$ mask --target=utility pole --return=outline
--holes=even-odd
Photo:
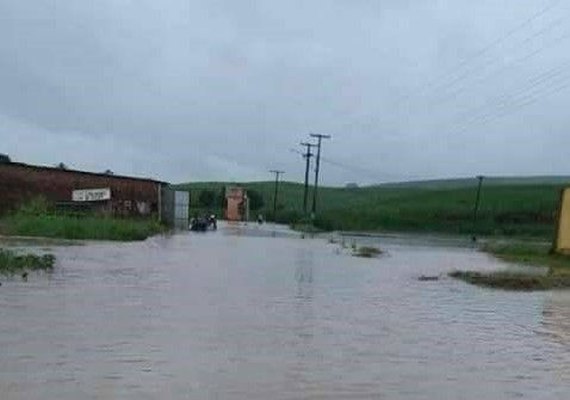
[[[317,145],[309,143],[303,142],[300,145],[306,147],[307,151],[303,156],[306,160],[305,180],[304,183],[304,198],[303,205],[304,215],[307,216],[308,210],[308,206],[309,184],[309,175],[311,158],[315,155],[311,151],[313,147],[317,147]]]
[[[315,178],[313,198],[312,211],[312,218],[315,218],[317,209],[317,205],[318,185],[319,181],[320,163],[321,156],[322,140],[325,139],[331,139],[331,135],[314,134],[310,134],[310,136],[317,139],[317,154],[316,163]]]
[[[477,240],[476,235],[477,221],[479,208],[480,204],[481,194],[484,177],[484,176],[479,175],[481,176],[477,176],[478,182],[478,186],[476,198],[473,213],[473,235],[472,240],[475,241]]]
[[[285,172],[284,171],[276,170],[270,170],[271,173],[275,174],[275,185],[274,198],[273,213],[273,217],[275,224],[278,220],[276,219],[277,215],[278,193],[279,187],[279,181],[280,175],[284,174]]]

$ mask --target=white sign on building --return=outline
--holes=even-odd
[[[74,190],[72,193],[72,200],[75,202],[87,202],[102,201],[106,201],[111,199],[111,188],[103,188],[101,189],[94,189]]]

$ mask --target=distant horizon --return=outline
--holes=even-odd
[[[348,181],[337,184],[320,183],[320,187],[343,188],[351,184],[355,184],[359,187],[368,187],[388,185],[401,185],[419,183],[453,182],[456,181],[471,181],[476,182],[476,176],[458,176],[454,177],[435,177],[395,180],[380,181],[375,183],[368,182]],[[193,184],[224,183],[233,184],[272,183],[273,179],[245,179],[241,180],[227,179],[198,180],[194,181],[171,182],[159,176],[150,176],[136,173],[132,174],[124,173],[111,170],[113,176],[122,177],[129,177],[139,179],[146,179],[166,182],[174,186]],[[488,180],[499,180],[503,179],[524,180],[570,180],[570,175],[542,174],[534,175],[482,175]],[[11,159],[11,163],[21,164],[35,167],[48,168],[57,168],[58,163],[48,164],[37,164]],[[104,174],[106,171],[99,171],[81,168],[66,164],[67,170],[96,174]],[[281,183],[304,184],[303,180],[291,180],[284,178]],[[310,185],[313,186],[313,178],[311,177]],[[5,153],[0,153],[9,156],[11,155]]]
[[[388,185],[398,185],[403,184],[426,183],[473,181],[473,183],[477,183],[477,177],[453,177],[451,178],[432,178],[412,180],[394,181],[381,182],[369,184],[370,183],[361,184],[357,182],[346,182],[345,184],[335,185],[321,184],[320,187],[343,188],[351,184],[355,184],[361,187],[370,187]],[[570,175],[507,175],[501,176],[497,175],[495,176],[484,176],[486,180],[548,180],[568,180],[570,185]],[[222,183],[229,184],[272,184],[275,182],[267,178],[267,180],[214,180],[192,181],[176,183],[170,183],[175,186],[188,185],[213,184],[218,184]],[[303,185],[304,181],[289,180],[285,179],[279,182],[282,184],[296,184]],[[309,184],[312,188],[313,183]]]

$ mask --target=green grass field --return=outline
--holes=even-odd
[[[319,192],[319,211],[316,223],[319,227],[332,230],[425,232],[530,237],[551,239],[554,233],[555,219],[561,189],[570,183],[570,177],[533,177],[529,178],[500,178],[486,179],[483,189],[477,226],[473,226],[473,212],[477,181],[464,179],[389,184],[353,189],[324,187]],[[283,182],[280,192],[278,218],[280,222],[293,223],[302,218],[302,207],[303,185],[295,183]],[[260,213],[272,216],[273,182],[254,182],[241,184],[246,188],[255,190],[262,194],[266,204]],[[214,182],[179,184],[178,189],[190,191],[194,206],[201,190],[213,190],[219,194],[226,183]]]

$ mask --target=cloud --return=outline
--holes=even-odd
[[[149,176],[172,181],[199,180],[248,180],[269,178],[268,168],[286,169],[288,179],[303,179],[303,160],[291,150],[312,131],[333,134],[333,140],[326,143],[325,155],[337,164],[323,164],[323,181],[332,184],[484,174],[570,173],[563,149],[568,146],[566,112],[570,90],[564,90],[570,79],[567,69],[570,33],[563,19],[570,8],[561,2],[546,10],[546,1],[427,1],[299,1],[281,2],[210,0],[59,2],[34,3],[8,0],[0,1],[0,126],[1,151],[27,162],[53,164],[61,161],[83,168]]]

